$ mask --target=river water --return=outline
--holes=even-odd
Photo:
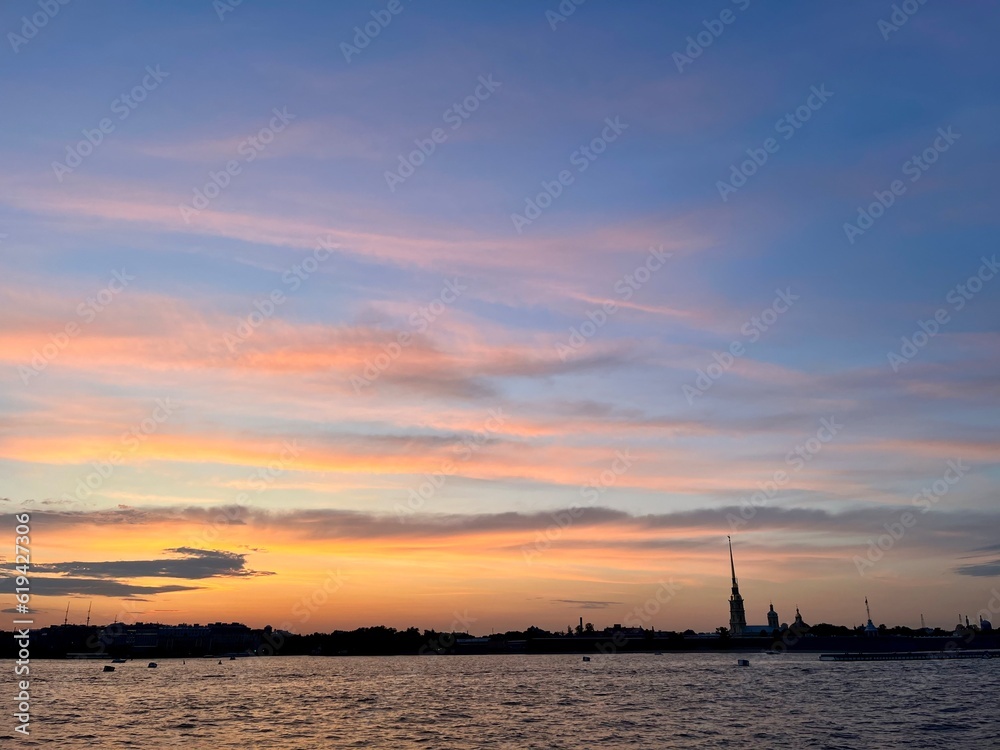
[[[578,656],[271,657],[218,662],[213,659],[163,660],[155,670],[138,661],[116,665],[116,673],[103,673],[100,661],[38,661],[31,664],[31,736],[16,742],[19,747],[172,749],[335,748],[606,748],[832,748],[1000,748],[1000,659],[940,662],[826,663],[813,654],[749,655],[750,667],[736,667],[737,654],[594,655],[589,663]],[[0,676],[6,726],[2,735],[14,737],[11,710],[16,696],[11,667]]]

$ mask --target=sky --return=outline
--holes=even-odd
[[[990,607],[1000,583],[1000,292],[997,221],[1000,91],[994,47],[1000,9],[988,2],[769,4],[756,0],[679,3],[578,1],[505,3],[182,1],[168,4],[13,0],[0,9],[0,417],[0,505],[5,575],[14,575],[15,514],[30,514],[31,606],[37,622],[91,621],[238,622],[308,632],[381,624],[478,632],[592,623],[709,631],[728,623],[728,537],[750,620],[762,622],[772,601],[782,620],[863,624],[867,596],[875,623],[947,626]],[[10,577],[0,607],[14,612]]]

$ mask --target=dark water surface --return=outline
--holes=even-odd
[[[825,663],[815,655],[748,655],[750,668],[735,667],[737,654],[634,655],[596,656],[587,664],[578,656],[279,657],[222,661],[204,659],[162,660],[156,670],[139,661],[116,665],[116,673],[101,673],[104,661],[33,661],[31,739],[2,742],[8,746],[59,748],[225,749],[280,748],[841,748],[1000,748],[1000,660],[934,662]],[[5,709],[14,707],[13,670],[4,668],[0,680]],[[3,736],[14,736],[11,710],[6,710]]]

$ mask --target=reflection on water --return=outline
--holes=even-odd
[[[49,661],[32,663],[33,712],[32,735],[21,747],[168,749],[341,748],[902,748],[974,747],[1000,748],[1000,719],[997,712],[1000,661],[820,663],[816,655],[750,656],[751,667],[736,667],[737,655],[679,654],[595,656],[587,663],[578,656],[369,657],[287,657],[234,660],[162,660],[154,671],[141,660],[118,665],[116,673],[102,674],[102,662]],[[11,670],[2,670],[2,695],[14,696]]]

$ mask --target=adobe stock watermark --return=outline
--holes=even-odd
[[[549,24],[551,30],[556,31],[559,23],[565,22],[571,16],[575,13],[578,7],[584,4],[587,0],[562,0],[554,11],[550,9],[546,11],[545,17]]]
[[[82,477],[78,481],[73,494],[63,493],[62,499],[70,502],[86,500],[93,492],[99,491],[113,475],[117,468],[170,418],[178,408],[178,404],[169,398],[155,400],[156,405],[149,415],[123,433],[120,438],[121,449],[111,450],[104,460],[92,460],[89,465],[95,470]]]
[[[577,352],[607,324],[611,317],[617,313],[620,308],[618,302],[610,299],[586,312],[587,320],[577,326],[570,326],[567,343],[559,342],[555,344],[556,352],[562,361],[566,362],[571,355]],[[651,279],[654,274],[663,267],[668,259],[672,257],[672,253],[665,252],[662,245],[658,248],[652,246],[645,260],[614,283],[613,290],[621,302],[626,302]]]
[[[437,654],[446,651],[454,646],[456,641],[454,637],[455,632],[469,634],[469,629],[478,619],[468,614],[467,608],[463,613],[455,611],[451,625],[449,626],[450,632],[440,634],[423,645],[418,651],[418,655]]]
[[[585,508],[591,506],[600,499],[602,495],[617,484],[617,480],[632,468],[635,459],[627,449],[615,451],[614,458],[609,466],[580,487],[580,494],[586,502],[581,505],[571,504],[567,509],[554,512],[550,514],[553,522],[543,530],[536,531],[533,543],[521,546],[522,555],[526,563],[532,564],[535,558],[550,548],[553,543],[562,537],[563,533],[578,519],[584,514]]]
[[[746,184],[748,179],[754,175],[766,164],[770,157],[780,151],[781,145],[776,138],[770,137],[764,140],[760,148],[747,148],[746,153],[750,158],[738,164],[734,163],[730,165],[730,178],[726,180],[717,180],[716,185],[723,202],[727,202],[730,194],[736,192]],[[828,91],[824,83],[818,87],[812,86],[805,102],[776,121],[774,128],[778,135],[782,135],[785,142],[791,139],[802,126],[833,96],[833,92]]]
[[[630,613],[626,614],[622,621],[625,626],[636,628],[644,627],[655,616],[659,613],[663,606],[671,601],[682,588],[672,578],[667,582],[660,582],[657,590],[643,605],[635,607]]]
[[[727,350],[713,354],[714,361],[703,369],[699,368],[695,370],[696,378],[693,385],[686,384],[682,385],[682,392],[689,405],[693,405],[696,398],[704,395],[722,375],[733,367],[737,359],[746,355],[747,351],[746,346],[757,342],[763,333],[770,329],[784,313],[788,311],[800,297],[788,287],[784,290],[775,289],[776,295],[770,306],[763,309],[759,315],[753,316],[741,326],[740,331],[747,340],[747,345],[738,339],[731,342]]]
[[[349,379],[356,395],[374,383],[401,355],[404,349],[412,345],[414,334],[421,334],[467,291],[468,286],[456,279],[446,280],[438,296],[428,304],[420,307],[408,316],[407,321],[411,330],[398,332],[396,340],[384,345],[381,352],[373,357],[365,360],[365,366],[361,375],[352,375]]]
[[[876,24],[877,28],[881,32],[883,39],[887,41],[892,33],[899,31],[902,26],[906,24],[911,17],[916,14],[928,0],[905,0],[901,3],[891,5],[892,12],[887,20],[883,19],[879,19]]]
[[[672,58],[679,72],[683,73],[685,67],[690,65],[723,34],[727,26],[735,22],[737,17],[731,8],[724,8],[719,14],[718,19],[704,19],[702,25],[706,28],[693,36],[686,37],[687,44],[683,53],[676,51],[672,54]],[[732,4],[736,5],[739,11],[745,11],[750,5],[750,0],[731,0]]]
[[[339,568],[335,571],[327,570],[327,576],[323,582],[307,595],[303,595],[291,608],[291,613],[297,617],[300,625],[307,623],[312,617],[317,612],[329,602],[330,597],[337,593],[345,585],[346,579]]]
[[[907,190],[908,186],[900,179],[894,179],[885,191],[873,191],[875,200],[867,206],[857,206],[857,219],[853,222],[844,222],[843,227],[847,241],[853,245],[859,236],[864,235]],[[939,158],[941,154],[949,150],[954,143],[961,138],[961,134],[954,133],[951,126],[937,128],[937,136],[930,145],[919,154],[915,154],[902,165],[902,173],[910,178],[910,183],[916,183]]]
[[[595,502],[612,487],[616,486],[618,478],[622,477],[631,469],[636,458],[629,454],[629,448],[615,451],[614,458],[609,466],[591,479],[580,488],[580,493],[583,498],[591,503]]]
[[[864,557],[854,554],[853,561],[859,574],[863,576],[905,537],[909,530],[918,524],[919,516],[908,510],[901,512],[896,520],[885,523],[883,527],[886,533],[868,539],[868,548]],[[921,507],[920,514],[927,513],[965,477],[971,469],[960,458],[947,461],[945,470],[940,478],[922,488],[921,492],[913,496],[911,503],[914,507]]]
[[[86,642],[86,647],[98,655],[106,653],[107,649],[123,634],[125,625],[131,620],[134,624],[137,615],[141,615],[142,611],[135,608],[128,599],[123,599],[119,610],[114,616],[112,625],[107,625],[98,632],[89,636]]]
[[[449,458],[442,462],[440,469],[430,474],[424,474],[422,482],[415,488],[409,489],[405,505],[397,503],[393,509],[398,520],[404,521],[406,517],[418,512],[446,483],[449,477],[453,475],[457,468],[456,462]],[[487,444],[500,431],[508,418],[499,407],[488,410],[488,418],[483,422],[483,428],[463,438],[452,446],[452,450],[461,462],[467,462]]]
[[[273,142],[276,135],[284,131],[297,116],[289,113],[286,106],[281,109],[273,108],[269,124],[263,127],[255,134],[243,140],[236,149],[243,161],[230,159],[220,171],[209,170],[208,175],[209,179],[199,188],[193,188],[193,197],[190,205],[184,203],[178,204],[179,211],[186,224],[190,224],[192,218],[202,211],[230,185],[234,177],[242,173],[244,166],[254,161],[267,146]]]
[[[370,11],[372,20],[368,21],[363,26],[354,26],[353,46],[346,42],[341,42],[340,49],[347,63],[350,64],[352,57],[359,55],[371,42],[375,38],[392,22],[393,18],[405,10],[400,0],[390,0],[384,8]]]
[[[59,331],[49,336],[49,342],[33,350],[28,364],[18,366],[18,374],[23,384],[27,385],[34,378],[41,374],[69,345],[72,339],[80,335],[85,325],[93,322],[99,314],[112,304],[118,294],[125,290],[136,277],[127,273],[124,268],[120,271],[113,271],[110,279],[106,286],[77,305],[76,314],[83,322],[70,321]]]
[[[835,416],[820,419],[820,426],[813,435],[797,445],[786,454],[785,461],[788,470],[780,469],[773,472],[769,481],[757,482],[757,490],[747,497],[740,499],[738,515],[729,512],[725,516],[732,532],[742,528],[756,516],[759,508],[764,507],[790,482],[793,475],[803,470],[840,432],[845,426],[837,423]]]
[[[233,12],[236,8],[242,4],[243,0],[213,0],[212,5],[213,8],[216,12],[218,19],[224,23],[226,14]]]
[[[521,234],[525,226],[529,226],[542,215],[543,211],[552,205],[554,201],[562,195],[565,189],[574,183],[577,175],[565,168],[557,174],[555,179],[549,181],[541,180],[542,191],[533,197],[524,197],[525,206],[523,214],[513,213],[509,216],[517,233]],[[605,118],[605,126],[599,135],[594,137],[589,143],[581,146],[571,153],[569,159],[570,165],[576,168],[577,174],[581,174],[606,151],[608,145],[618,139],[629,126],[620,122],[620,116]]]
[[[259,495],[263,493],[299,459],[303,450],[296,439],[284,441],[276,459],[271,461],[265,466],[257,467],[245,480],[250,490]],[[240,491],[236,496],[234,504],[220,508],[218,514],[202,528],[200,532],[190,540],[187,546],[197,548],[206,548],[217,539],[223,528],[242,522],[241,511],[249,506],[253,497],[246,491]]]
[[[68,5],[72,0],[38,0],[37,6],[40,10],[33,12],[30,17],[26,15],[21,18],[22,24],[19,35],[13,32],[8,33],[7,37],[15,54],[19,52],[21,47],[26,45],[39,34],[40,30],[48,25],[48,23],[58,15],[62,7]]]
[[[256,299],[252,302],[253,309],[247,315],[240,319],[232,333],[228,332],[223,335],[223,342],[231,354],[235,354],[240,346],[247,341],[265,321],[273,317],[277,311],[288,299],[285,289],[277,286],[262,298]],[[331,234],[317,240],[317,244],[311,253],[300,263],[295,264],[282,273],[282,281],[288,292],[296,292],[305,281],[309,279],[331,255],[333,250],[340,246],[333,241]]]
[[[769,652],[773,654],[783,654],[793,647],[808,634],[806,629],[796,621],[792,623],[789,627],[781,632],[780,642],[772,642]],[[737,674],[750,674],[744,670],[739,670]],[[743,686],[749,687],[746,681]]]
[[[652,627],[653,618],[661,612],[664,606],[670,603],[682,588],[671,578],[666,582],[660,581],[658,589],[641,605],[637,606],[623,618],[622,622],[626,627],[644,629],[648,623]],[[597,643],[595,647],[602,655],[608,656],[614,655],[628,644],[628,637],[623,630],[616,630],[608,640]]]
[[[901,367],[914,359],[929,343],[931,339],[939,334],[942,328],[952,320],[948,308],[939,307],[931,318],[917,321],[917,329],[911,335],[902,337],[899,351],[893,350],[887,353],[888,363],[894,373],[898,373]],[[972,298],[982,290],[986,283],[994,278],[1000,270],[995,254],[992,258],[981,257],[982,263],[975,273],[962,282],[954,286],[945,296],[945,301],[949,303],[953,312],[961,311]]]
[[[436,150],[438,145],[445,143],[451,134],[439,126],[431,130],[426,139],[416,138],[413,143],[418,147],[406,155],[398,154],[399,168],[395,171],[385,170],[384,176],[390,192],[395,192],[397,186],[405,182]],[[503,84],[493,80],[492,74],[478,76],[478,84],[471,94],[447,108],[442,114],[442,120],[449,125],[452,132],[458,130],[479,107]]]
[[[110,117],[104,117],[97,123],[97,127],[91,129],[85,128],[81,131],[84,138],[77,142],[66,146],[66,155],[63,162],[53,161],[51,165],[57,182],[62,183],[66,175],[74,172],[86,158],[93,154],[104,141],[107,136],[115,132],[116,124]],[[113,99],[110,105],[110,112],[117,116],[118,122],[124,121],[170,74],[160,70],[160,65],[153,67],[147,66],[143,78],[130,90]]]

